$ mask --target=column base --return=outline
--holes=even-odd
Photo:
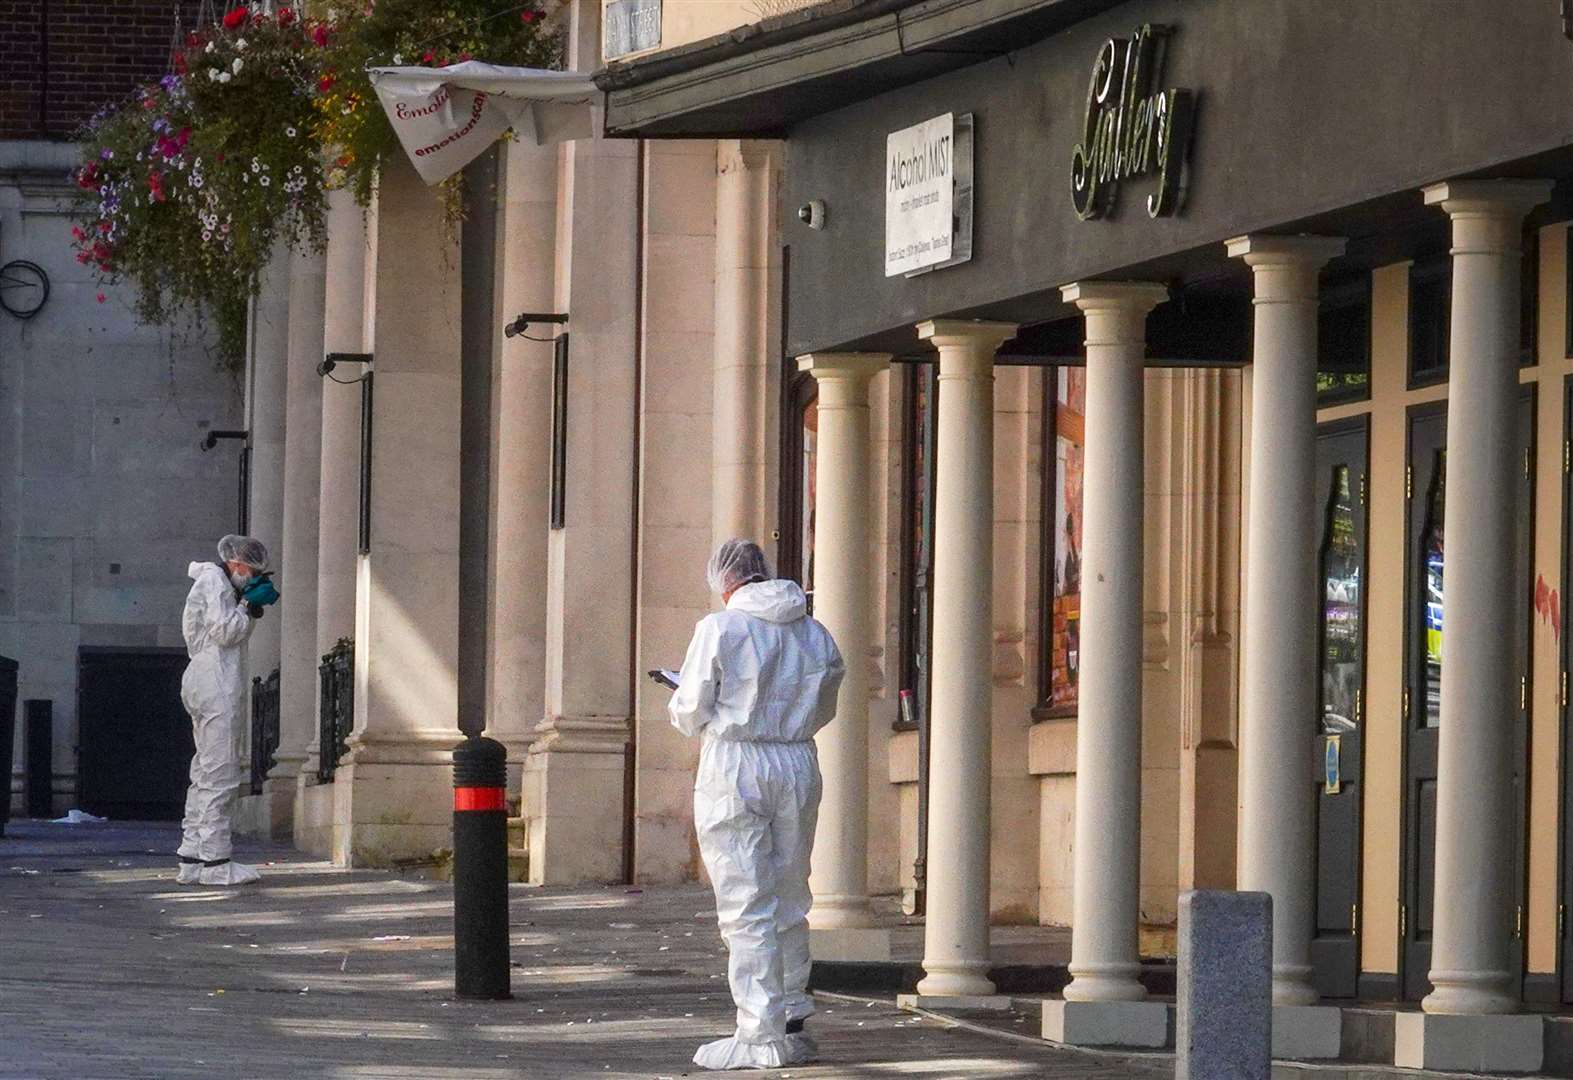
[[[1277,1005],[1272,1008],[1271,1031],[1271,1055],[1274,1060],[1307,1061],[1338,1059],[1341,1055],[1342,1010],[1334,1006],[1306,1005]]]
[[[314,769],[309,773],[303,771],[297,779],[293,817],[293,844],[300,851],[326,859],[331,857],[333,849],[335,799],[335,783],[318,784]]]
[[[867,927],[810,927],[810,948],[812,959],[819,961],[877,962],[889,962],[893,960],[893,931],[887,928]]]
[[[441,852],[452,848],[452,760],[418,764],[357,761],[352,756],[348,764],[341,764],[329,789],[333,792],[332,860],[336,865],[348,867],[381,867],[435,860]]]
[[[1071,1046],[1163,1049],[1173,1043],[1171,1006],[1160,1002],[1136,1001],[1069,1001],[1054,999],[1043,1002],[1042,1037],[1047,1040]]]
[[[623,880],[623,802],[625,755],[621,739],[626,737],[627,721],[594,720],[570,722],[560,717],[536,745],[547,744],[526,755],[521,776],[522,815],[527,819],[529,882],[538,885],[585,885]]]
[[[1494,1073],[1531,1073],[1539,1071],[1543,1064],[1543,1018],[1538,1015],[1512,1014],[1480,1015],[1448,1015],[1404,1011],[1395,1016],[1394,1066],[1407,1068]]]
[[[1010,996],[995,994],[928,994],[918,993],[897,995],[897,1007],[904,1009],[921,1009],[933,1011],[1002,1011],[1009,1011],[1012,1007]]]
[[[981,998],[996,996],[996,986],[987,976],[990,964],[986,961],[964,961],[942,962],[930,961],[926,957],[922,965],[926,973],[915,988],[918,995],[932,999],[947,998]]]
[[[273,841],[291,840],[293,832],[294,783],[267,780],[261,794],[242,796],[237,802],[233,820],[233,832],[238,836]]]

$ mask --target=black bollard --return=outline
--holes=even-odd
[[[503,745],[486,737],[471,736],[454,749],[454,859],[453,868],[455,939],[455,989],[459,998],[499,1000],[511,997],[510,976],[505,785],[506,781],[506,751]]]

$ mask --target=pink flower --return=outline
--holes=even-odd
[[[105,303],[107,299],[105,293],[99,292],[96,297],[97,302],[101,304]]]

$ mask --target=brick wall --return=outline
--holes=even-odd
[[[121,98],[139,84],[160,77],[167,69],[176,7],[181,8],[181,26],[191,28],[198,5],[194,0],[0,0],[0,138],[69,139],[79,124],[101,106]]]

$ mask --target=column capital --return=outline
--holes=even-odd
[[[1084,312],[1103,311],[1122,311],[1145,316],[1151,309],[1169,298],[1169,289],[1165,284],[1155,282],[1099,281],[1077,281],[1060,286],[1063,300],[1076,306]]]
[[[1520,218],[1549,198],[1554,182],[1549,179],[1485,179],[1481,180],[1451,180],[1424,187],[1422,193],[1426,205],[1439,205],[1451,216],[1484,216]]]
[[[817,380],[855,378],[867,380],[890,367],[891,353],[853,352],[820,352],[800,355],[797,359],[798,371],[810,373]]]
[[[1327,262],[1343,254],[1346,246],[1345,238],[1332,236],[1250,234],[1226,240],[1227,255],[1243,259],[1250,267],[1297,268],[1318,269]]]
[[[938,347],[972,346],[976,348],[987,349],[991,355],[1002,344],[1016,335],[1018,324],[960,319],[933,319],[918,323],[916,327],[919,339],[931,341]]]

